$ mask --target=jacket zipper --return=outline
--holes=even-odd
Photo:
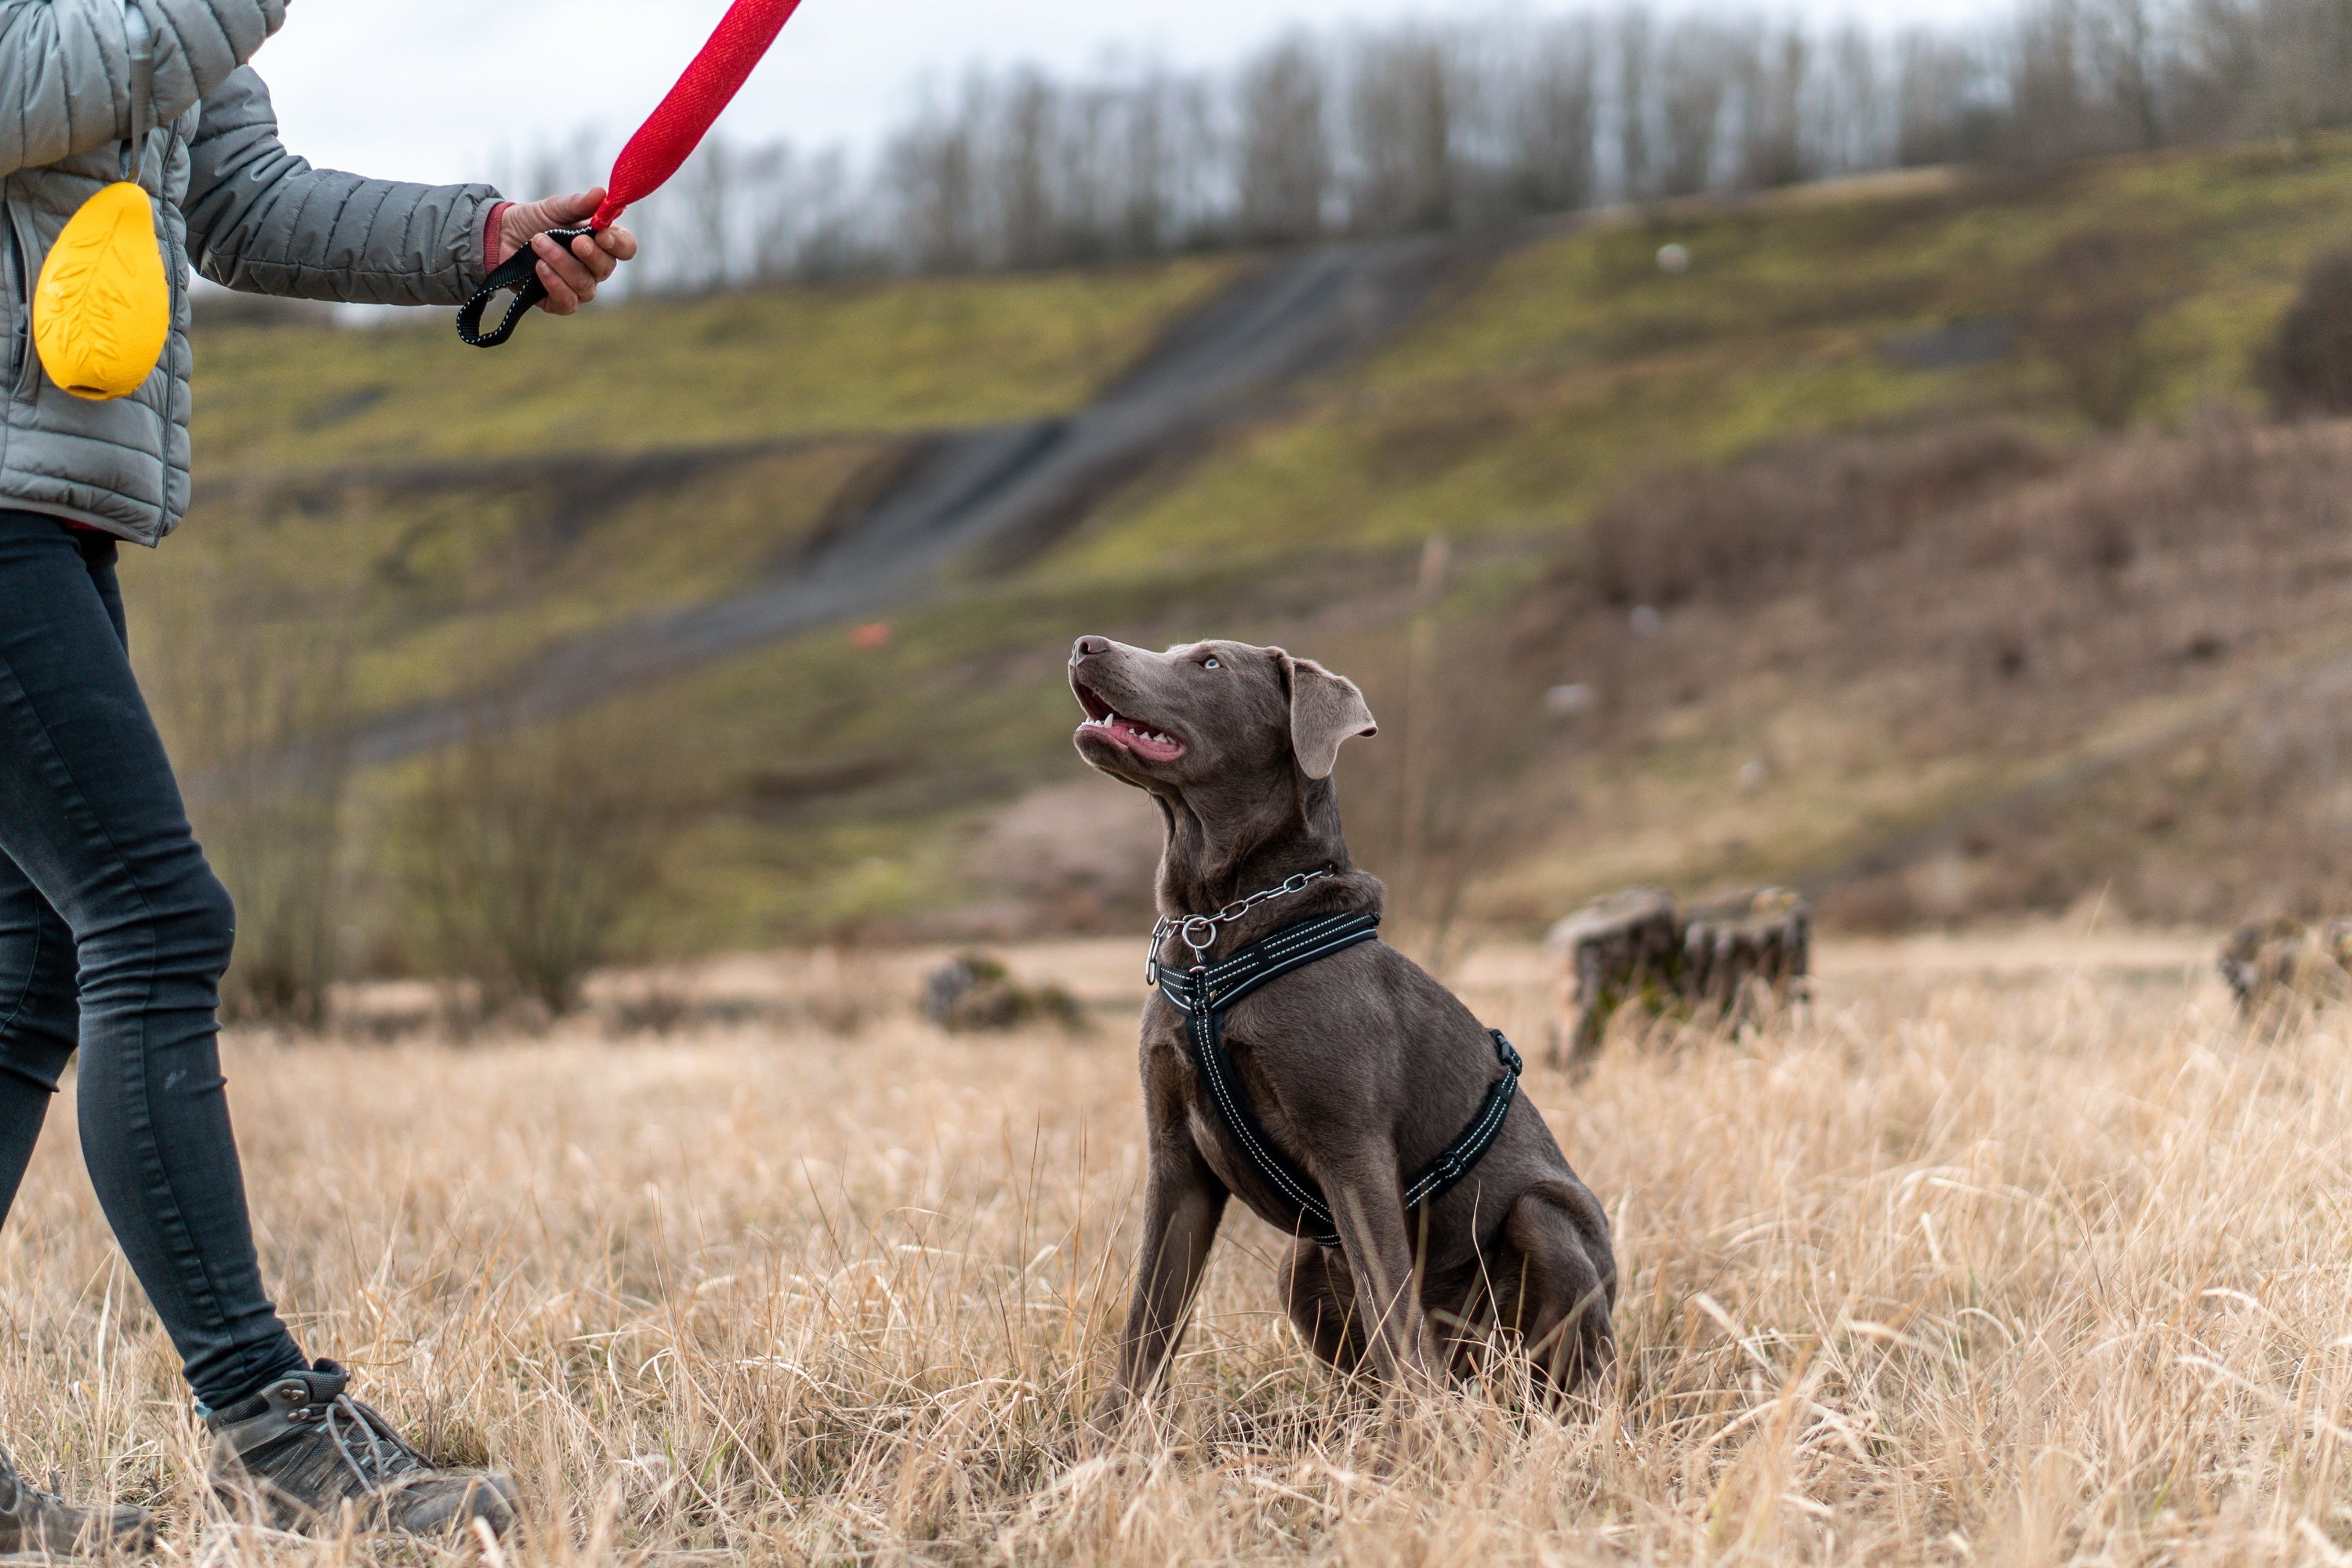
[[[27,358],[31,355],[30,327],[32,280],[28,278],[25,252],[16,226],[14,199],[10,196],[5,202],[5,219],[7,260],[14,313],[11,325],[9,369],[21,394],[22,373]]]

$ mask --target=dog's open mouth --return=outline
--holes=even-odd
[[[1181,738],[1154,729],[1145,723],[1118,713],[1084,684],[1074,682],[1074,689],[1088,717],[1077,731],[1081,737],[1091,735],[1101,738],[1144,761],[1156,763],[1165,763],[1181,757],[1188,748]]]

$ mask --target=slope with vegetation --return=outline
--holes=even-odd
[[[632,941],[677,948],[944,924],[1129,924],[1139,895],[1135,803],[1074,776],[1062,654],[1081,630],[1154,642],[1215,634],[1289,642],[1364,679],[1385,731],[1342,763],[1358,851],[1391,879],[1406,923],[1542,920],[1589,890],[1636,878],[1805,877],[1860,920],[2066,903],[2105,884],[2147,841],[2081,793],[2137,776],[2115,738],[2237,721],[2236,698],[2325,658],[2333,437],[2256,431],[2258,362],[2305,268],[2352,226],[2352,145],[2321,139],[2086,164],[2032,179],[1934,171],[1737,202],[1679,203],[1521,234],[1382,350],[1330,370],[1210,438],[1172,447],[1049,550],[857,632],[835,626],[730,658],[570,720],[562,798],[591,797],[597,756],[656,760],[614,787],[658,822],[666,902],[640,906]],[[446,327],[208,326],[197,516],[131,586],[166,629],[145,645],[159,668],[227,667],[180,652],[327,622],[334,691],[272,710],[299,731],[437,693],[477,693],[483,747],[512,731],[499,679],[541,647],[650,608],[695,605],[854,518],[922,431],[1070,408],[1106,384],[1248,258],[972,280],[845,285],[633,304],[534,332],[505,359],[457,350]],[[427,963],[435,879],[415,868],[419,802],[499,795],[430,758],[342,781],[343,962]],[[2137,885],[2131,913],[2216,919],[2256,896],[2318,901],[2317,864],[2282,845],[2275,873]],[[2001,844],[2056,834],[2067,852],[2015,851],[2048,874],[1953,877],[1937,823],[2000,804]],[[2045,600],[2064,658],[2034,645],[2006,676],[1996,629]],[[229,731],[180,725],[183,749],[216,757]],[[1929,610],[1979,627],[1915,637]],[[2301,607],[2273,619],[2246,608],[2284,593]]]

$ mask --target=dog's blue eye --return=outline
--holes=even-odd
[[[1204,660],[1203,668],[1210,669],[1220,668],[1219,660],[1213,656]]]

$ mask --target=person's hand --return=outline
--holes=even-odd
[[[576,237],[568,248],[545,234],[547,229],[584,225],[603,201],[605,192],[599,186],[579,194],[511,205],[499,216],[496,265],[500,265],[527,245],[538,255],[537,276],[548,292],[539,308],[554,315],[570,315],[595,296],[599,284],[611,278],[619,263],[635,258],[638,242],[630,231],[615,223],[594,235]]]

